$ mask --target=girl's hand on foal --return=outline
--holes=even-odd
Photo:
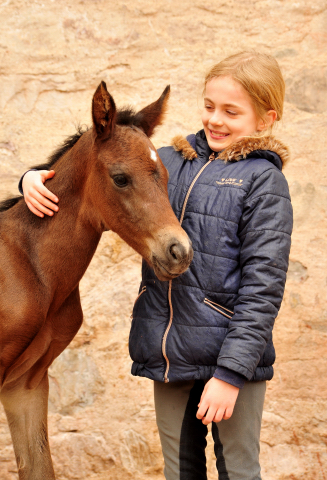
[[[29,209],[36,215],[43,218],[45,214],[51,216],[60,209],[56,204],[58,202],[58,198],[43,185],[45,181],[52,178],[56,174],[52,169],[51,171],[45,170],[41,170],[37,171],[28,171],[24,176],[22,185],[25,201]]]
[[[232,415],[236,400],[239,392],[239,388],[213,377],[206,384],[201,397],[196,417],[201,420],[203,424],[207,425],[212,422],[219,422],[223,419],[229,419]]]

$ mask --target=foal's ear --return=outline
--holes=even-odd
[[[159,99],[146,107],[136,114],[135,118],[134,125],[142,129],[148,137],[151,137],[154,131],[157,126],[162,124],[165,113],[166,113],[168,101],[170,93],[170,86],[168,85],[163,92]]]
[[[110,136],[113,131],[115,124],[116,112],[116,108],[115,103],[112,97],[107,90],[106,84],[103,80],[98,87],[93,97],[92,104],[92,115],[94,127],[98,138],[105,139]]]

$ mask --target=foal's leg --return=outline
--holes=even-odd
[[[11,433],[18,468],[19,480],[54,480],[55,476],[50,455],[50,451],[48,441],[47,416],[48,402],[48,376],[46,372],[40,384],[35,389],[28,389],[20,384],[11,388],[9,386],[1,391],[0,398],[3,404],[7,417]]]

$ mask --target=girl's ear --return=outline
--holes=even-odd
[[[267,111],[264,117],[259,120],[257,128],[257,131],[263,131],[272,126],[276,120],[277,118],[277,112],[274,110],[271,110]]]

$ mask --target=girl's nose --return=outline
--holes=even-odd
[[[210,121],[210,123],[213,125],[222,126],[223,124],[223,122],[218,112],[216,112],[211,116]]]

